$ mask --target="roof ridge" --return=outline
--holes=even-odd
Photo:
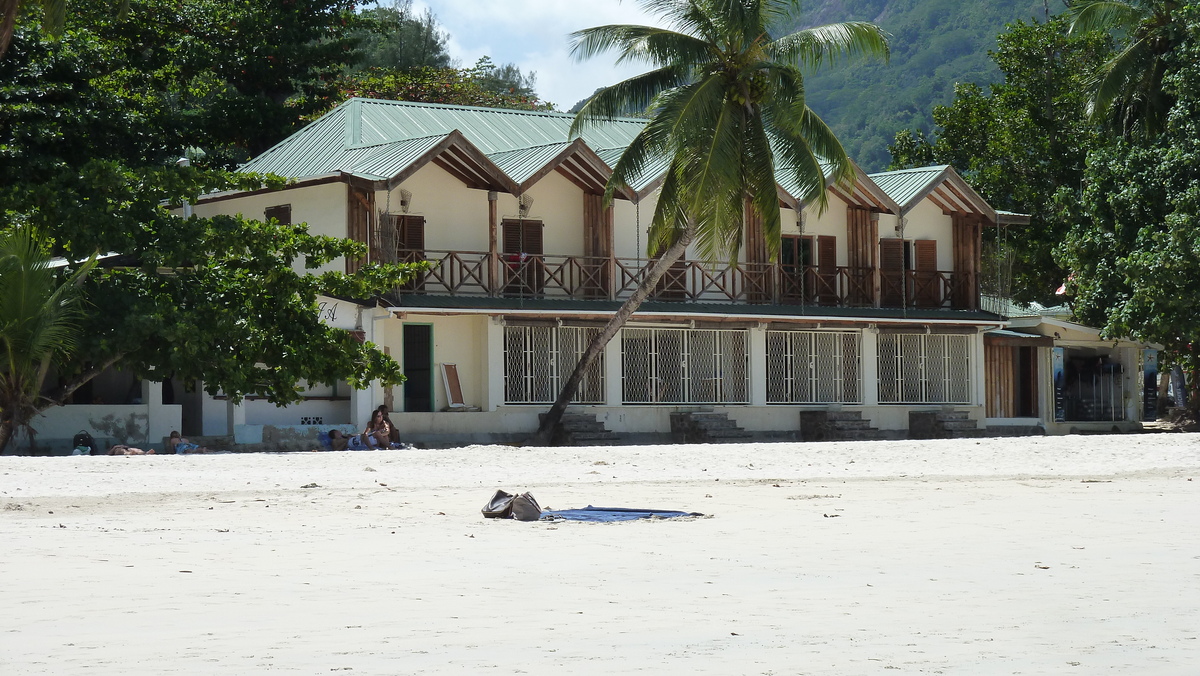
[[[952,165],[943,164],[941,165],[930,165],[923,167],[916,167],[912,168],[879,172],[869,173],[868,176],[875,176],[890,175],[906,173],[928,172],[943,171]]]
[[[368,103],[418,107],[424,107],[486,112],[500,114],[512,114],[574,119],[576,114],[553,110],[529,110],[481,106],[473,106],[458,104],[447,104],[427,102],[357,97],[351,97],[347,102],[355,100]],[[646,119],[628,116],[610,117],[609,121],[647,123]]]

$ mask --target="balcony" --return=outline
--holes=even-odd
[[[688,303],[719,303],[970,310],[979,308],[973,275],[943,271],[881,271],[871,268],[788,266],[777,264],[715,264],[694,260],[681,260],[674,264],[660,280],[650,299]],[[630,258],[596,258],[556,255],[497,255],[481,252],[427,250],[423,252],[400,252],[401,261],[426,260],[432,266],[417,279],[395,291],[401,295],[440,295],[447,296],[624,301],[644,279],[652,260]]]

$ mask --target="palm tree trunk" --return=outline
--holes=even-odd
[[[532,441],[537,445],[550,445],[554,432],[585,374],[607,345],[654,289],[667,270],[683,255],[694,236],[694,227],[691,223],[681,235],[648,270],[646,276],[630,296],[588,346],[570,377],[564,385],[553,405],[545,415]]]
[[[9,419],[0,421],[0,454],[2,454],[10,440],[12,436],[13,428],[13,422]]]

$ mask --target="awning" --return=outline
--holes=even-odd
[[[1017,347],[1052,347],[1055,341],[1052,337],[1000,329],[985,333],[985,345]]]

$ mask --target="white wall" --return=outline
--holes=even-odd
[[[265,209],[275,206],[290,204],[292,224],[307,223],[309,234],[343,238],[347,237],[347,186],[339,181],[239,197],[231,199],[198,204],[193,209],[197,216],[205,217],[240,214],[247,218],[263,220]],[[345,271],[344,259],[340,258],[312,272],[318,273],[326,271]],[[298,271],[305,271],[302,259],[292,267]]]

